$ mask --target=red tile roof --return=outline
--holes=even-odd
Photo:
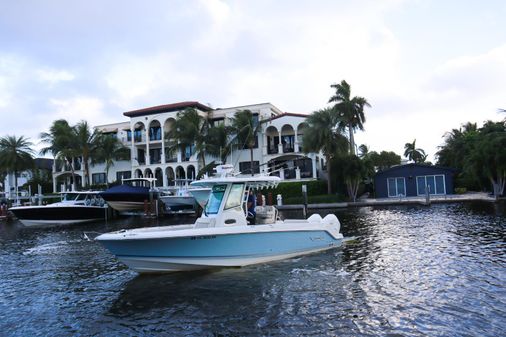
[[[174,103],[146,108],[125,112],[122,114],[128,117],[136,117],[165,112],[169,112],[174,111],[183,110],[186,108],[195,108],[204,111],[211,111],[211,108],[196,101],[186,101],[184,102]]]
[[[285,113],[280,114],[263,121],[264,122],[269,122],[276,119],[287,116],[297,117],[306,118],[309,116],[306,114],[299,113],[295,113],[283,112]]]

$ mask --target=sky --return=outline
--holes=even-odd
[[[376,151],[393,151],[400,155],[404,153],[404,144],[416,140],[417,147],[424,149],[432,162],[445,133],[467,122],[499,121],[506,117],[499,109],[506,107],[506,1],[398,0],[319,1],[275,0],[236,1],[216,0],[189,1],[74,0],[16,1],[0,0],[0,137],[11,135],[28,137],[38,150],[41,146],[39,134],[47,131],[54,120],[63,118],[73,124],[86,119],[92,126],[127,121],[122,112],[153,106],[184,101],[196,101],[218,108],[270,102],[284,112],[309,113],[329,106],[327,101],[334,93],[330,85],[345,80],[350,84],[352,95],[365,97],[372,107],[365,109],[365,130],[356,132],[356,142]]]

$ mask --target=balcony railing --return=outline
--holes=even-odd
[[[270,154],[278,154],[279,151],[278,146],[273,146],[275,147],[268,147],[267,149],[267,153]]]
[[[283,153],[290,153],[294,152],[294,147],[292,145],[288,145],[284,144],[283,147]]]

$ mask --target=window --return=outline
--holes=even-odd
[[[191,144],[193,145],[191,145],[184,147],[184,149],[182,161],[189,161],[191,156],[194,154],[195,149],[195,145]]]
[[[131,171],[120,171],[116,173],[116,180],[120,182],[123,180],[121,179],[130,179],[131,177]]]
[[[104,173],[95,173],[93,174],[92,175],[92,184],[105,184],[106,182],[106,174]]]
[[[429,194],[434,195],[439,195],[446,194],[445,182],[444,175],[430,175],[426,176],[417,176],[417,195],[425,195],[427,187]]]
[[[154,164],[161,163],[161,149],[157,148],[159,149],[150,149],[149,154],[150,152],[150,164]]]
[[[232,186],[226,202],[224,208],[227,209],[235,207],[241,206],[242,199],[244,187],[244,184],[233,184]]]
[[[225,123],[225,119],[223,118],[218,118],[210,121],[211,127],[216,127],[222,125],[226,124]]]
[[[142,142],[143,133],[141,129],[137,129],[135,130],[134,131],[134,141],[137,142]]]
[[[292,135],[288,135],[286,136],[282,136],[283,152],[284,153],[294,152],[294,145],[295,137]]]
[[[388,190],[388,197],[395,197],[406,196],[405,183],[405,178],[403,177],[395,177],[391,178],[388,178],[387,184]]]
[[[161,127],[150,127],[149,131],[149,135],[150,141],[161,140]]]
[[[145,151],[142,149],[138,149],[137,154],[137,160],[140,165],[144,165],[145,163]]]
[[[253,169],[251,169],[251,162],[249,161],[245,162],[240,162],[239,165],[239,171],[243,174],[251,174],[253,170],[253,173],[256,174],[260,173],[259,165],[259,161],[253,161]]]
[[[224,185],[217,185],[213,186],[211,193],[211,194],[205,207],[206,214],[217,214],[219,210],[226,188],[227,185],[223,184]]]
[[[132,134],[131,130],[126,130],[127,134],[127,141],[131,141],[132,139]]]

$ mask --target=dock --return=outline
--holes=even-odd
[[[360,199],[354,202],[325,203],[313,204],[308,204],[307,209],[338,209],[343,208],[366,207],[383,206],[406,205],[422,205],[427,206],[433,203],[454,203],[472,201],[496,202],[497,200],[492,196],[485,192],[470,192],[470,193],[450,195],[431,195],[428,199],[425,196],[411,197],[380,198],[376,199],[372,198]],[[280,210],[289,210],[304,209],[304,204],[294,204],[292,205],[281,205],[275,206]]]

